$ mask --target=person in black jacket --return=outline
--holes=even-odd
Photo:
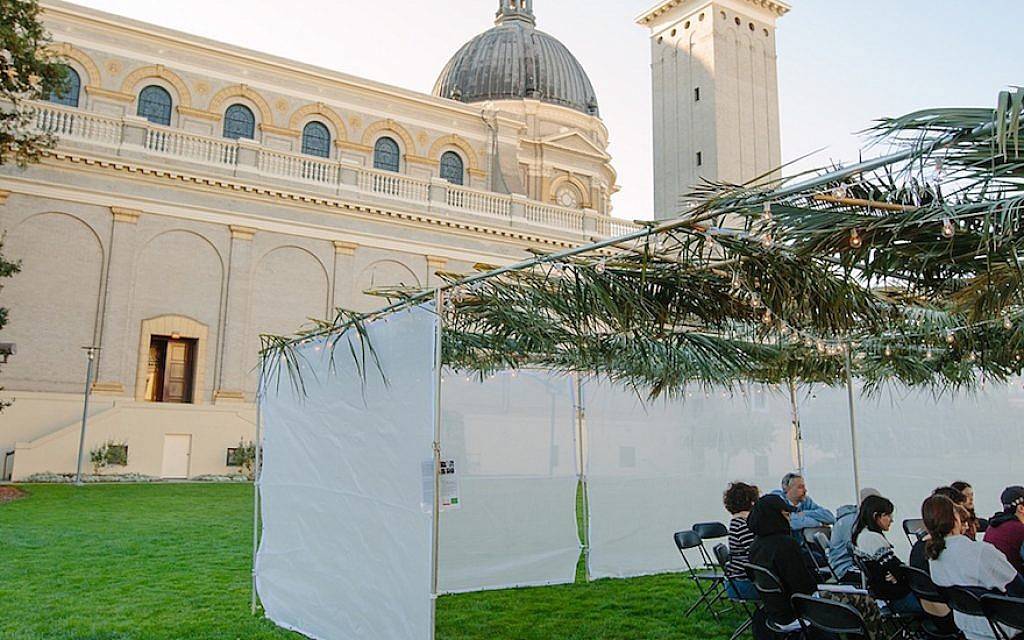
[[[817,579],[805,564],[799,542],[792,536],[789,516],[796,509],[778,495],[768,495],[758,499],[748,517],[748,526],[756,537],[750,548],[750,563],[768,570],[780,580],[784,593],[777,597],[763,598],[763,608],[755,618],[754,635],[757,640],[775,638],[765,625],[765,615],[776,624],[785,625],[797,620],[790,602],[790,595],[797,594],[813,595],[817,589]]]

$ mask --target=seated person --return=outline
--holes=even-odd
[[[844,505],[838,509],[836,521],[831,533],[828,555],[829,564],[841,583],[859,585],[861,584],[861,576],[854,563],[851,551],[851,539],[854,526],[857,521],[859,506],[851,505]],[[863,488],[860,494],[860,504],[868,497],[880,495],[877,490],[870,488]]]
[[[816,503],[808,494],[804,478],[799,473],[787,473],[782,480],[781,489],[773,490],[773,495],[779,495],[797,509],[791,516],[791,526],[794,536],[798,541],[805,554],[808,554],[807,561],[811,567],[823,566],[828,560],[821,551],[817,549],[817,545],[807,545],[803,533],[804,529],[834,525],[836,520],[832,512]]]
[[[1018,486],[1011,486],[1004,490],[1001,495],[1002,511],[994,515],[989,522],[989,526],[984,535],[984,542],[992,545],[999,549],[1019,574],[1024,574],[1024,558],[1022,558],[1022,548],[1024,548],[1024,487]]]
[[[814,594],[817,588],[817,579],[804,563],[800,545],[793,536],[789,519],[796,508],[781,496],[771,494],[761,498],[756,502],[747,519],[747,525],[756,537],[750,548],[750,563],[768,570],[780,580],[784,593],[776,597],[762,599],[764,605],[754,616],[753,632],[756,640],[774,637],[765,624],[767,618],[778,625],[785,625],[796,621],[796,615],[790,603],[790,596],[797,593],[809,595]]]
[[[799,473],[788,473],[782,480],[781,487],[771,493],[784,497],[796,509],[791,516],[790,523],[793,531],[798,531],[802,529],[833,525],[836,521],[835,517],[831,511],[819,505],[809,496],[804,478]]]
[[[940,587],[958,586],[1006,593],[1019,598],[1024,592],[1015,569],[998,549],[987,543],[973,541],[963,535],[965,525],[956,505],[945,496],[933,495],[922,504],[922,515],[930,538],[926,545],[932,579]],[[995,640],[996,636],[986,618],[954,612],[955,622],[969,640]]]
[[[724,506],[732,516],[729,525],[728,544],[730,559],[725,568],[727,578],[726,589],[728,596],[735,599],[754,600],[758,599],[758,594],[741,565],[749,562],[749,548],[754,539],[754,535],[747,525],[747,519],[752,508],[758,499],[760,493],[757,487],[740,482],[730,483],[723,497]]]
[[[914,544],[911,550],[909,561],[910,566],[929,574],[930,576],[930,569],[928,559],[926,553],[926,543],[930,539],[930,535],[925,530],[925,535],[917,540]],[[963,509],[960,513],[962,518],[969,518],[969,514],[966,509],[967,500],[965,495],[958,489],[952,486],[944,486],[935,489],[932,493],[933,496],[940,495],[947,497],[959,508]],[[969,538],[975,539],[966,533],[965,533]]]
[[[911,591],[909,581],[902,570],[903,564],[895,555],[892,544],[887,540],[885,533],[890,530],[893,520],[894,506],[892,502],[882,496],[869,496],[862,502],[851,538],[854,548],[854,552],[862,562],[866,573],[867,582],[872,595],[886,602],[894,612],[904,614],[923,614],[923,610],[916,596]]]
[[[965,530],[964,535],[973,540],[977,539],[980,524],[976,513],[974,499],[974,491],[972,486],[966,482],[962,481],[955,481],[949,486],[953,489],[960,492],[964,499],[963,505],[968,512],[968,520],[965,526]]]

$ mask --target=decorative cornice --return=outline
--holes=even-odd
[[[685,2],[687,0],[664,0],[635,18],[636,23],[644,26],[648,26],[660,16]],[[769,11],[778,17],[780,17],[789,12],[792,8],[788,4],[779,0],[740,0],[741,2],[760,7]],[[711,0],[706,4],[711,4]]]
[[[442,270],[446,268],[448,263],[448,259],[443,257],[427,255],[426,258],[428,269],[433,270]]]
[[[115,222],[122,222],[132,224],[137,223],[142,211],[112,206],[110,209]]]
[[[350,256],[354,256],[356,250],[359,246],[358,244],[344,241],[339,241],[335,240],[333,243],[336,255]]]
[[[85,91],[92,96],[110,99],[121,102],[131,103],[136,99],[136,95],[105,89],[95,85],[86,85]]]
[[[205,110],[182,106],[178,106],[177,110],[180,115],[199,118],[216,122],[221,120],[222,118],[221,114]]]
[[[344,201],[332,197],[298,193],[273,187],[241,183],[228,178],[216,178],[145,166],[130,164],[119,159],[101,159],[80,155],[62,150],[44,150],[44,156],[61,161],[165,179],[176,184],[193,184],[224,189],[235,194],[246,193],[258,197],[265,197],[303,204],[345,210],[369,219],[376,218],[388,218],[405,223],[450,229],[481,236],[489,236],[544,246],[568,248],[581,245],[581,241],[560,238],[513,229],[490,226],[485,222],[475,223],[462,220],[435,216],[428,213],[413,213]]]
[[[470,176],[480,178],[485,178],[487,175],[487,171],[480,169],[475,169],[471,168],[466,171]]]
[[[301,136],[301,132],[294,129],[278,127],[265,123],[260,123],[259,128],[262,132],[294,138],[297,138]]]
[[[0,189],[0,206],[6,204],[8,198],[11,194],[11,191],[5,190]]]
[[[253,228],[236,225],[229,225],[231,234],[231,238],[244,241],[252,241],[257,230]]]
[[[346,149],[368,153],[373,151],[372,147],[358,143],[344,140],[335,140],[335,146],[342,149]]]
[[[405,157],[406,161],[410,163],[435,167],[439,165],[439,160],[422,156],[407,154]]]

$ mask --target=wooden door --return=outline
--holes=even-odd
[[[164,375],[163,380],[164,384],[162,401],[172,403],[192,403],[194,341],[188,340],[167,340]]]

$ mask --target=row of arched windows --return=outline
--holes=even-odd
[[[172,98],[169,92],[159,85],[148,85],[139,93],[137,115],[155,124],[167,126],[171,125],[172,107]],[[223,120],[223,137],[231,139],[255,139],[255,115],[249,107],[241,104],[233,104],[226,109]],[[316,120],[305,125],[302,133],[301,150],[303,154],[328,159],[331,154],[331,133],[326,125]],[[401,149],[393,138],[385,136],[377,140],[374,147],[373,164],[375,169],[393,172],[401,171]],[[52,92],[49,98],[50,102],[78,108],[81,88],[81,78],[74,69],[67,67],[66,83],[62,90]],[[440,177],[454,184],[463,185],[465,172],[464,161],[460,155],[452,151],[447,151],[440,157]]]

